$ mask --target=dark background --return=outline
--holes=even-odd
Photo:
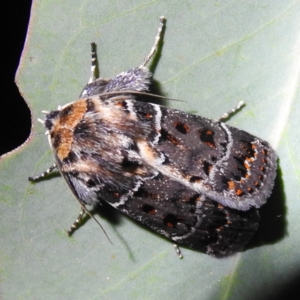
[[[13,1],[6,1],[1,4],[1,10],[0,17],[2,25],[1,52],[1,76],[0,83],[1,81],[0,122],[0,155],[9,152],[22,144],[28,137],[30,133],[31,121],[30,112],[24,100],[21,96],[14,82],[15,74],[17,69],[24,44],[29,20],[31,4],[31,0],[15,0]]]

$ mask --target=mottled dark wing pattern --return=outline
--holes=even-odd
[[[265,203],[272,190],[276,173],[276,162],[277,156],[268,143],[246,132],[227,125],[227,124],[176,110],[161,107],[161,135],[155,149],[166,154],[169,164],[181,172],[182,178],[185,182],[189,181],[191,188],[204,192],[212,199],[229,207],[241,210],[247,210],[253,206],[258,208]]]
[[[200,194],[173,180],[159,173],[158,175],[141,183],[135,191],[133,190],[124,196],[120,194],[117,190],[111,190],[106,187],[96,192],[98,200],[107,202],[117,209],[148,227],[178,244],[187,246],[193,249],[218,257],[223,257],[242,250],[254,234],[258,227],[259,221],[259,214],[257,209],[253,208],[247,211],[241,211],[225,207],[217,202],[210,199],[204,195]],[[71,188],[77,197],[83,196],[78,194],[86,184],[77,177],[71,176],[66,173],[65,177]]]
[[[136,220],[176,243],[219,257],[225,256],[243,249],[258,227],[259,217],[258,208],[265,203],[271,192],[276,174],[276,154],[268,143],[250,134],[220,122],[153,104],[136,101],[138,97],[148,92],[152,76],[146,65],[156,51],[163,32],[165,18],[161,17],[154,44],[149,53],[140,66],[121,73],[112,79],[96,78],[96,59],[95,44],[92,44],[91,78],[81,93],[80,99],[48,113],[44,122],[56,162],[57,167],[82,205],[96,205],[104,201]],[[33,181],[44,176],[53,170],[54,166],[41,175],[29,179]],[[72,227],[76,227],[77,220]]]
[[[146,180],[134,194],[128,197],[127,201],[123,205],[119,205],[115,202],[112,204],[118,209],[124,213],[178,244],[187,246],[193,249],[218,257],[226,256],[236,252],[241,251],[251,238],[258,227],[259,217],[257,209],[253,208],[245,212],[227,208],[220,204],[188,188],[177,182],[160,174],[151,180]],[[106,200],[110,202],[108,194]]]
[[[223,124],[207,119],[147,103],[138,102],[126,95],[102,100],[99,96],[75,102],[71,108],[67,107],[60,112],[56,121],[52,119],[53,124],[64,119],[64,128],[79,111],[85,108],[72,133],[73,146],[63,159],[56,157],[57,162],[66,180],[76,196],[84,204],[93,205],[105,201],[129,216],[175,242],[218,257],[225,256],[243,249],[258,227],[259,214],[256,208],[250,208],[246,198],[241,198],[241,203],[249,206],[242,211],[228,207],[225,203],[237,201],[229,194],[222,194],[223,190],[230,191],[229,181],[247,180],[245,162],[246,157],[238,156],[241,151],[255,158],[254,151],[249,151],[254,140],[258,140],[271,154],[272,151],[264,141],[231,127],[224,128]],[[268,163],[275,163],[275,156],[266,155]],[[221,168],[228,178],[215,183],[222,174]],[[265,185],[266,194],[270,193],[272,185]],[[266,166],[265,176],[274,176]],[[232,156],[237,161],[233,164],[228,164]],[[130,113],[132,118],[125,118]],[[58,147],[55,152],[60,154]],[[213,171],[215,177],[210,177]]]
[[[112,97],[98,96],[79,100],[61,110],[47,115],[46,125],[49,131],[58,167],[76,196],[83,204],[94,205],[100,201],[104,201],[177,243],[217,256],[222,256],[241,250],[257,229],[259,216],[257,210],[266,200],[272,189],[276,170],[276,155],[269,145],[264,141],[247,133],[218,122],[153,104],[135,101],[133,95],[126,94]]]

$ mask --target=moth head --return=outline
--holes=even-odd
[[[42,122],[46,128],[50,131],[52,128],[56,119],[59,118],[60,112],[60,110],[55,110],[57,111],[52,111],[47,113],[46,115],[46,119]]]
[[[70,110],[72,106],[72,103],[69,103],[62,106],[58,106],[57,110],[51,111],[42,111],[46,116],[45,120],[38,119],[38,121],[42,123],[48,130],[49,132],[53,127],[53,126],[58,119],[62,117],[61,115],[65,110],[65,114],[71,113],[70,112]],[[69,106],[69,110],[68,108]]]

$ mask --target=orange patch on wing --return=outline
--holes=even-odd
[[[245,160],[244,165],[244,166],[246,169],[250,169],[250,166],[247,160]]]
[[[234,181],[228,181],[228,185],[229,189],[232,189],[230,190],[235,189],[235,185]]]
[[[148,144],[148,143],[142,140],[137,142],[139,143],[138,144],[139,150],[142,156],[146,158],[149,163],[155,163],[153,162],[157,159],[157,155],[156,153]]]
[[[72,146],[73,138],[73,131],[75,127],[81,120],[86,111],[87,106],[86,100],[81,99],[66,107],[61,111],[61,117],[57,121],[54,126],[51,132],[53,136],[59,135],[60,139],[60,142],[56,149],[56,152],[59,159],[62,160],[68,156]],[[63,114],[69,110],[71,111],[69,113]]]
[[[66,157],[67,157],[70,151],[71,146],[73,139],[73,134],[70,130],[65,128],[60,128],[62,129],[57,130],[57,133],[60,137],[59,144],[56,150],[57,152],[57,156],[62,160]]]
[[[116,100],[115,105],[121,107],[126,107],[126,103],[123,101],[117,101]]]
[[[243,191],[239,189],[237,190],[236,191],[236,195],[239,196],[243,195]]]

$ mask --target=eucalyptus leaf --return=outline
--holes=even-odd
[[[230,1],[155,1],[135,0],[129,1],[35,0],[33,4],[27,39],[16,78],[17,84],[32,113],[33,126],[31,136],[25,144],[3,157],[0,162],[0,185],[1,217],[0,223],[1,299],[230,299],[276,299],[300,273],[299,234],[300,195],[299,120],[300,111],[299,92],[300,50],[299,1]],[[154,70],[154,77],[164,95],[171,98],[182,99],[186,102],[167,101],[166,105],[214,119],[218,118],[242,100],[247,105],[231,118],[227,123],[268,141],[278,153],[278,174],[273,195],[262,209],[262,218],[260,230],[245,251],[225,259],[217,259],[196,251],[183,248],[184,260],[178,259],[171,243],[146,229],[112,209],[104,208],[103,212],[95,214],[112,241],[112,246],[94,221],[87,219],[70,239],[65,232],[76,218],[80,207],[67,185],[58,174],[34,184],[27,181],[28,177],[42,172],[53,163],[53,157],[44,134],[45,128],[36,120],[43,117],[42,110],[51,110],[76,99],[89,78],[90,68],[90,42],[97,42],[101,76],[108,78],[140,64],[152,45],[161,14],[167,18],[164,42]]]

